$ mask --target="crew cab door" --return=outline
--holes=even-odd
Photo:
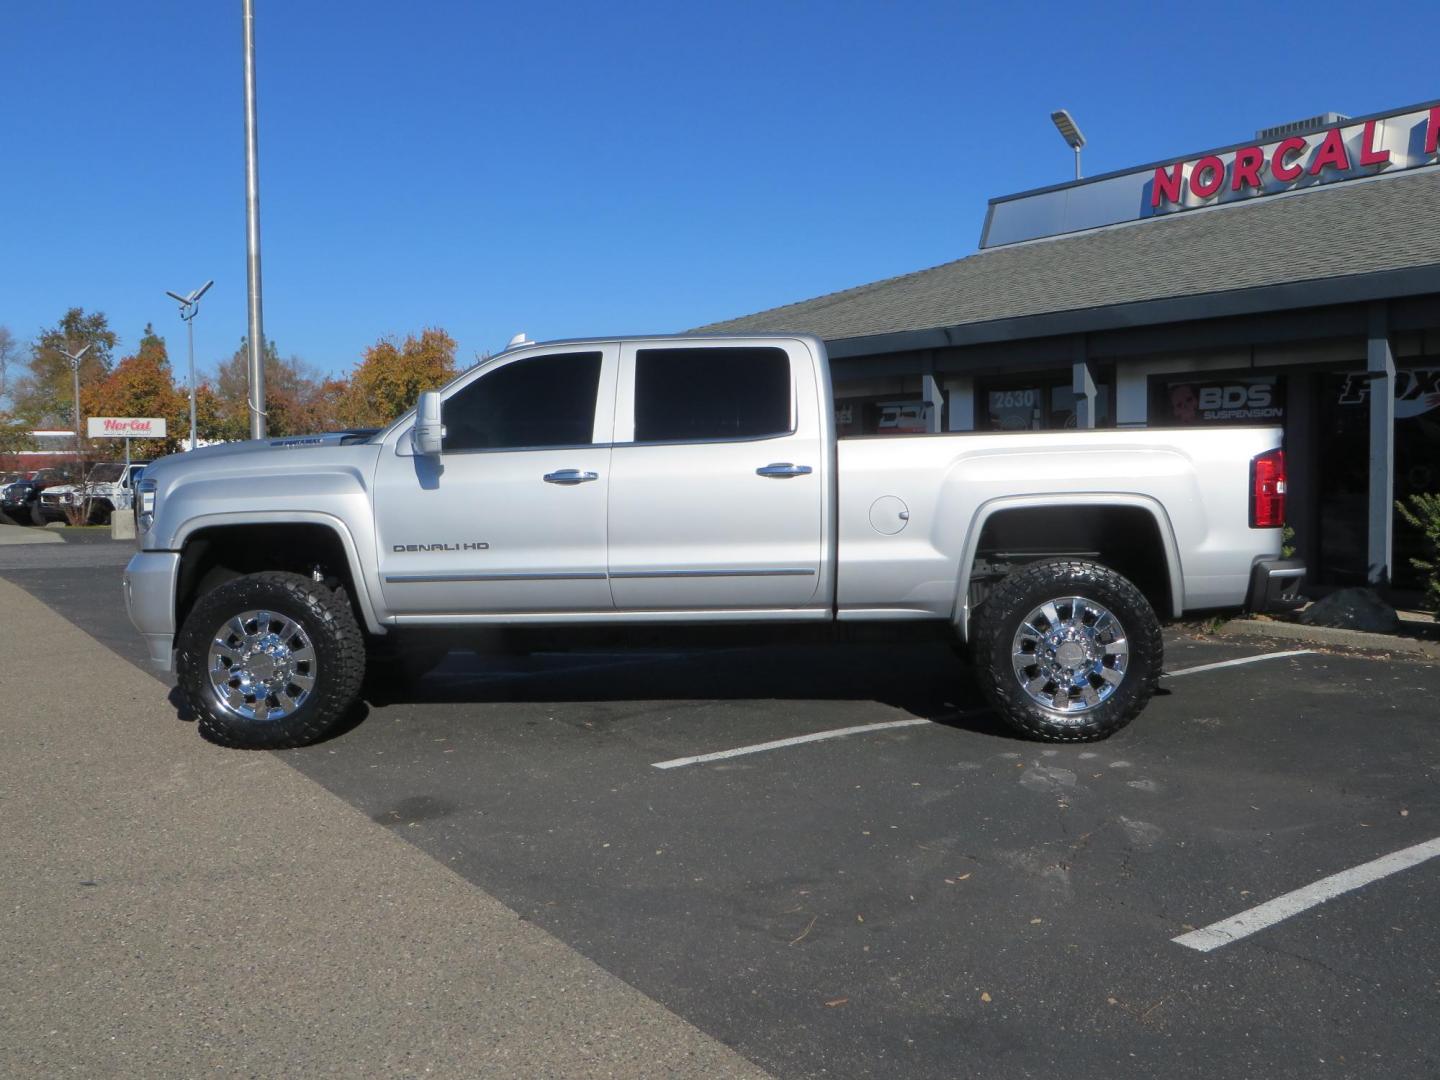
[[[821,590],[829,468],[827,438],[818,416],[825,396],[817,385],[815,363],[801,343],[754,343],[675,341],[622,344],[609,510],[609,565],[612,593],[619,610],[795,609],[829,602]]]
[[[606,517],[618,348],[594,343],[573,347],[552,347],[494,360],[448,392],[441,407],[446,433],[440,456],[415,455],[406,428],[382,452],[375,479],[374,506],[380,578],[387,607],[397,615],[455,616],[609,611],[613,606],[606,577]]]

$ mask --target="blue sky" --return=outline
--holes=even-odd
[[[1260,128],[1332,109],[1354,115],[1440,97],[1432,62],[1438,19],[1420,3],[1039,4],[807,3],[334,3],[256,0],[266,336],[323,371],[346,371],[374,339],[439,324],[459,340],[462,357],[498,348],[519,329],[536,338],[678,330],[947,261],[974,251],[988,198],[1068,179],[1073,159],[1048,120],[1053,107],[1069,107],[1088,136],[1087,174],[1236,142]],[[127,352],[152,320],[183,361],[183,332],[165,292],[217,280],[195,327],[202,371],[233,351],[246,327],[240,3],[50,0],[8,6],[0,43],[0,322],[25,341],[72,305],[106,311]]]

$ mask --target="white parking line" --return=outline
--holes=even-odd
[[[933,723],[928,718],[911,718],[902,720],[863,725],[825,731],[715,752],[652,763],[652,768],[667,769],[728,759],[803,744],[845,737],[856,734]],[[1306,649],[1257,655],[1167,672],[1164,677],[1175,677],[1266,660],[1309,654],[1315,651]]]
[[[1204,672],[1228,667],[1244,665],[1267,660],[1303,655],[1313,654],[1316,650],[1300,649],[1249,656],[1165,672],[1162,677],[1176,677]]]
[[[839,738],[862,733],[912,726],[932,724],[932,720],[921,717],[841,728],[705,754],[652,763],[652,768],[669,769],[688,765],[701,764],[803,744]]]
[[[1204,953],[1240,939],[1336,897],[1384,877],[1415,866],[1440,855],[1440,838],[1436,838],[1327,877],[1227,919],[1173,938],[1173,942]]]

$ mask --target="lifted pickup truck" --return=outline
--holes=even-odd
[[[493,627],[652,624],[906,624],[967,642],[990,702],[1021,733],[1051,742],[1099,739],[1126,725],[1148,701],[1163,670],[1160,620],[1199,610],[1270,606],[1294,594],[1304,567],[1280,559],[1286,476],[1279,429],[1059,431],[837,438],[825,346],[813,337],[687,337],[523,343],[419,399],[418,409],[380,431],[213,446],[153,463],[139,487],[139,547],[124,576],[127,607],[157,667],[173,667],[206,735],[227,745],[289,748],[332,732],[361,695],[367,661],[391,672],[425,651],[425,632]]]

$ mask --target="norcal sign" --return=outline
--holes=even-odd
[[[1431,108],[1334,126],[1306,135],[1295,135],[1265,144],[1255,144],[1157,167],[1149,186],[1147,206],[1150,213],[1164,213],[1375,174],[1385,170],[1404,170],[1434,163],[1440,153],[1440,105]]]
[[[91,417],[88,421],[88,437],[93,438],[104,437],[127,438],[167,438],[167,421],[163,418],[137,418]]]
[[[1412,170],[1440,163],[1440,101],[1432,101],[1392,112],[1330,122],[1317,120],[1313,126],[1291,125],[1268,139],[1238,144],[1176,160],[1160,162],[991,200],[980,246],[990,248],[1270,195],[1316,188],[1334,182]]]

